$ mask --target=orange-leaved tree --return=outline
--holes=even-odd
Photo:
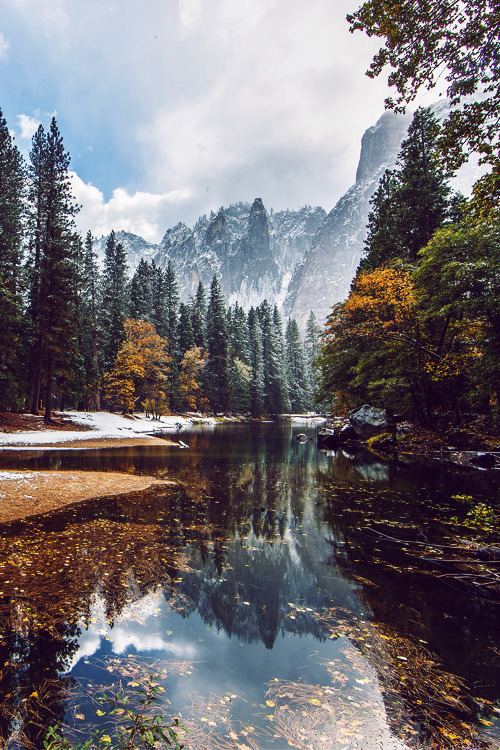
[[[334,307],[328,319],[323,336],[323,346],[320,362],[322,396],[338,394],[354,403],[365,400],[396,410],[414,410],[423,422],[430,422],[436,404],[445,386],[450,397],[456,384],[463,376],[463,360],[453,352],[460,321],[438,324],[427,315],[412,277],[411,271],[404,267],[382,266],[371,272],[362,272],[357,276],[347,300]]]
[[[194,347],[187,350],[184,355],[181,365],[180,382],[180,389],[181,399],[185,408],[192,410],[200,409],[204,409],[208,403],[207,399],[203,396],[201,386],[201,376],[208,357],[207,353],[203,353],[201,347]]]
[[[125,339],[120,348],[111,371],[104,376],[105,394],[115,408],[120,408],[124,414],[130,411],[138,400],[144,398],[150,401],[162,400],[163,389],[166,378],[170,371],[171,359],[166,350],[166,341],[156,333],[154,326],[148,322],[129,319],[124,323]]]

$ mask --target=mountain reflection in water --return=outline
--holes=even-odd
[[[43,450],[0,453],[2,468],[127,471],[177,479],[177,487],[157,486],[146,492],[84,503],[40,518],[4,525],[0,542],[0,694],[0,733],[5,746],[41,747],[47,727],[63,720],[81,731],[97,722],[95,699],[100,687],[121,679],[123,686],[136,684],[147,671],[158,674],[170,702],[164,711],[182,715],[189,732],[185,747],[222,748],[342,747],[365,748],[488,747],[488,733],[495,730],[494,702],[500,697],[498,597],[493,586],[481,588],[455,568],[436,570],[436,562],[418,554],[419,544],[447,544],[448,527],[442,522],[457,512],[453,495],[467,493],[493,501],[499,492],[491,475],[391,461],[369,454],[324,453],[316,450],[314,426],[278,424],[238,425],[181,432],[189,451],[162,445],[93,450]],[[312,441],[299,444],[294,433],[309,430]]]

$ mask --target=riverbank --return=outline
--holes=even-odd
[[[145,445],[180,446],[177,433],[190,421],[176,416],[153,420],[138,416],[125,417],[111,413],[66,412],[55,414],[52,424],[46,426],[42,417],[29,414],[0,413],[0,451],[51,450],[98,450],[110,448],[122,448]],[[70,504],[103,497],[141,491],[161,482],[150,476],[138,476],[115,472],[75,471],[39,471],[5,470],[0,472],[0,524],[56,510]],[[156,438],[152,432],[162,434]]]
[[[76,471],[0,471],[0,524],[59,509],[70,504],[103,497],[142,491],[154,485],[176,483],[165,480],[157,480],[150,476],[137,476],[112,472]]]
[[[177,434],[195,421],[202,421],[208,425],[216,423],[214,419],[173,415],[154,419],[135,414],[125,416],[107,412],[84,412],[68,411],[55,414],[51,424],[46,425],[41,416],[25,414],[0,413],[0,450],[21,447],[25,448],[58,447],[89,448],[149,444],[165,444],[165,438],[170,439],[173,444],[179,445]]]

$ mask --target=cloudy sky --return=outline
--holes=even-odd
[[[39,122],[47,126],[54,112],[72,161],[75,195],[83,207],[77,223],[84,233],[88,228],[98,235],[123,228],[157,242],[167,228],[182,220],[191,225],[199,215],[232,203],[261,197],[268,209],[298,208],[304,204],[321,205],[329,211],[354,180],[362,133],[382,115],[386,82],[369,80],[364,73],[378,44],[358,32],[351,36],[344,16],[361,4],[355,0],[140,0],[0,0],[0,106],[22,152],[28,154],[31,137]]]

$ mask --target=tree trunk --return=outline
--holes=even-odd
[[[45,402],[44,423],[51,423],[52,407],[52,395],[53,375],[52,358],[50,355],[47,367],[47,379],[45,395]]]

